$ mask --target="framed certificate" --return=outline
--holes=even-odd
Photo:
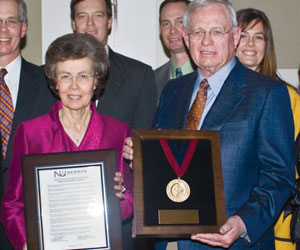
[[[138,237],[189,238],[191,234],[209,232],[218,232],[220,226],[225,223],[226,217],[221,162],[219,135],[219,131],[198,131],[176,130],[133,130],[133,138],[134,160],[133,159],[134,181],[134,236]]]
[[[22,161],[23,181],[25,212],[27,240],[28,250],[60,250],[97,249],[122,250],[121,221],[119,200],[115,194],[113,177],[117,169],[116,164],[116,157],[114,149],[105,150],[87,151],[32,155],[23,156]]]

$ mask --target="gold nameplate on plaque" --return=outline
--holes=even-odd
[[[199,224],[199,221],[198,210],[158,210],[158,214],[159,224],[163,224],[167,225],[172,224]]]

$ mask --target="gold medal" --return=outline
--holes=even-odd
[[[190,188],[188,184],[183,180],[179,178],[177,179],[175,179],[169,182],[166,188],[166,192],[169,199],[175,202],[182,202],[186,200],[190,195]]]

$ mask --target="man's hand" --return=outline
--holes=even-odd
[[[221,233],[215,233],[197,234],[192,236],[191,239],[194,240],[213,246],[220,247],[229,248],[240,236],[240,235],[244,233],[246,229],[245,225],[241,218],[238,216],[231,216],[233,217],[229,217],[225,224],[221,227],[219,231]]]
[[[123,158],[131,161],[129,166],[131,167],[129,168],[132,168],[133,152],[133,144],[132,137],[129,137],[125,139],[125,144],[123,148]]]
[[[27,250],[27,243],[24,243],[23,248],[23,250]]]

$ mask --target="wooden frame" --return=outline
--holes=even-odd
[[[23,183],[27,241],[28,250],[42,250],[54,249],[53,244],[57,244],[56,249],[66,249],[66,244],[69,244],[67,249],[95,249],[122,250],[121,220],[119,199],[115,196],[114,183],[113,179],[117,169],[115,149],[87,151],[33,155],[22,156]],[[81,222],[83,226],[78,226],[78,231],[73,231],[73,227],[67,225],[69,220],[71,224],[80,217],[80,223],[75,222],[77,227]],[[56,220],[63,224],[61,229],[61,224],[53,225]],[[96,199],[92,200],[86,197],[90,195]],[[103,230],[102,235],[97,229]],[[71,232],[64,231],[66,227]],[[78,217],[73,215],[78,212]],[[64,193],[68,191],[70,195]],[[76,211],[72,215],[72,210]],[[103,214],[98,212],[103,210]],[[85,232],[82,228],[87,228]],[[65,244],[64,240],[69,242]]]
[[[189,238],[192,234],[199,233],[218,232],[220,226],[224,224],[226,219],[226,215],[223,184],[221,162],[219,135],[219,131],[198,131],[176,130],[133,130],[133,142],[134,158],[133,162],[134,178],[134,223],[133,236],[138,237],[169,238]],[[188,141],[196,139],[198,144],[209,142],[206,147],[211,155],[211,167],[206,171],[211,171],[212,181],[211,186],[213,190],[209,190],[214,194],[214,199],[209,203],[214,203],[215,211],[212,217],[215,217],[215,221],[211,223],[209,222],[202,223],[200,218],[199,223],[191,223],[183,222],[167,224],[161,224],[158,221],[153,224],[147,222],[149,217],[155,217],[157,209],[153,209],[154,213],[148,213],[144,210],[149,210],[147,206],[153,204],[160,203],[160,200],[152,201],[148,202],[145,197],[155,197],[159,196],[159,199],[168,199],[165,194],[159,195],[166,191],[157,191],[158,193],[151,195],[152,190],[149,186],[153,181],[153,188],[162,185],[156,190],[163,190],[167,183],[160,183],[161,178],[164,178],[166,171],[170,171],[170,175],[173,170],[168,163],[155,169],[157,162],[152,163],[152,159],[157,158],[157,154],[161,154],[166,158],[164,154],[159,151],[160,144],[155,142],[162,139],[180,141],[184,140]],[[174,217],[174,211],[179,211],[178,216],[180,221],[182,213],[186,211],[189,205],[189,199],[183,203],[183,205],[166,201],[171,206],[177,207],[177,209],[169,213],[169,217]],[[142,149],[148,148],[147,144],[153,144],[152,152],[146,152]],[[196,151],[194,157],[202,157],[200,151]],[[150,171],[144,166],[145,164],[152,169]],[[194,171],[191,166],[187,171]],[[166,210],[163,209],[159,211],[168,212],[168,209]],[[198,202],[197,200],[199,196],[193,199]],[[151,155],[147,159],[147,154]],[[148,178],[152,178],[149,183]],[[145,181],[148,183],[146,187]],[[195,188],[191,192],[195,192]],[[147,191],[150,195],[146,195]],[[155,170],[158,170],[156,175]],[[195,183],[196,187],[199,184]],[[205,210],[206,204],[203,210]]]

